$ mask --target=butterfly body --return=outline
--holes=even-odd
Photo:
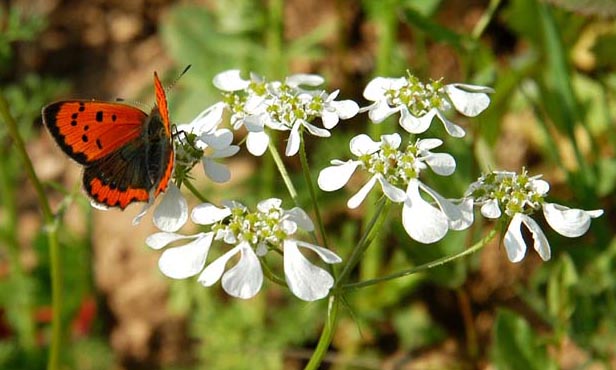
[[[44,123],[60,147],[66,154],[84,167],[83,180],[84,189],[96,204],[106,207],[119,207],[123,209],[133,202],[149,202],[166,189],[173,172],[174,152],[166,99],[163,87],[155,73],[154,79],[157,104],[149,115],[137,108],[122,103],[80,100],[70,100],[53,103],[43,108],[42,114]]]

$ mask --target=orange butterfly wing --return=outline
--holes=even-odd
[[[163,126],[165,130],[165,138],[170,144],[170,148],[166,164],[166,167],[162,173],[162,175],[155,193],[155,196],[165,191],[173,174],[174,162],[175,157],[173,148],[171,128],[170,122],[167,102],[164,88],[161,83],[156,72],[154,72],[154,78],[156,101],[159,114],[163,122]]]
[[[109,102],[73,100],[75,101],[60,101],[47,106],[42,110],[43,121],[56,141],[64,152],[79,163],[85,165],[103,157],[138,137],[142,130],[143,124],[147,117],[145,113],[137,108],[125,104]]]

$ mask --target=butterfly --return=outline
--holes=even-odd
[[[42,116],[44,124],[61,149],[71,158],[84,167],[83,178],[83,187],[96,206],[125,208],[130,204],[136,202],[151,202],[159,194],[167,189],[174,167],[174,155],[173,140],[165,91],[155,71],[154,82],[156,104],[149,115],[137,108],[123,103],[89,100],[69,100],[52,103],[42,108]]]

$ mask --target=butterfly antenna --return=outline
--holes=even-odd
[[[191,68],[191,65],[189,63],[184,69],[176,78],[173,82],[166,87],[165,88],[166,91],[168,91],[172,89],[183,75]]]

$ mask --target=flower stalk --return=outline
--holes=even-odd
[[[26,150],[24,142],[20,134],[16,123],[9,110],[8,104],[3,95],[4,94],[0,94],[0,115],[5,122],[8,132],[23,163],[26,175],[34,187],[43,216],[50,256],[50,274],[52,289],[52,328],[50,348],[47,365],[47,370],[56,370],[60,369],[60,352],[62,347],[63,335],[63,330],[61,321],[62,305],[62,289],[63,285],[62,280],[60,250],[57,234],[58,227],[43,186],[35,172],[31,161]]]

